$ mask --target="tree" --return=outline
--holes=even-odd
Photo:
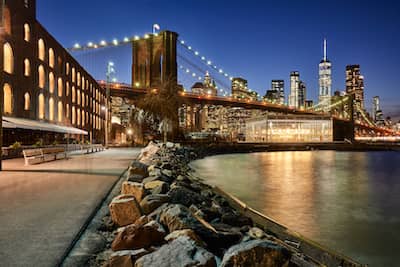
[[[160,122],[160,129],[163,134],[165,143],[167,140],[167,132],[171,132],[173,137],[179,127],[178,126],[179,119],[178,112],[179,107],[181,107],[184,102],[180,95],[181,87],[176,83],[176,79],[168,79],[160,85],[159,89],[152,89],[151,91],[138,101],[137,106],[151,116],[156,119]]]

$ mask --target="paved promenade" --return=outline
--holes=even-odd
[[[110,149],[105,151],[87,155],[73,155],[67,160],[61,160],[25,167],[23,159],[16,159],[3,161],[4,172],[0,172],[0,266],[54,266],[63,254],[96,205],[97,206],[113,184],[127,167],[130,161],[139,153],[139,149]]]

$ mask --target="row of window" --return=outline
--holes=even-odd
[[[85,126],[85,122],[89,124],[89,117],[92,123],[92,119],[89,115],[85,110],[72,106],[72,114],[71,123],[74,125]],[[4,114],[11,114],[13,109],[13,96],[12,89],[10,85],[6,83],[3,87],[4,99]],[[44,95],[41,93],[38,98],[38,113],[39,119],[45,119],[45,111],[46,107]],[[49,113],[49,120],[54,122],[55,118],[55,101],[51,96],[48,101]],[[57,122],[63,122],[63,105],[62,101],[58,101],[57,111]],[[30,106],[31,100],[28,92],[24,94],[24,110],[30,110]],[[95,122],[95,129],[101,129],[103,120],[97,115],[93,115]],[[69,118],[69,104],[66,104],[66,110],[67,118]]]

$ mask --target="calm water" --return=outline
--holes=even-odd
[[[308,151],[306,152],[275,152],[227,155],[209,157],[192,163],[197,175],[235,195],[252,207],[288,226],[292,229],[324,245],[334,249],[371,266],[400,266],[400,181],[400,152],[346,152],[324,151]]]

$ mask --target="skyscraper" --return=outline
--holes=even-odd
[[[331,88],[332,84],[331,71],[331,67],[332,67],[331,63],[327,58],[327,42],[325,38],[324,40],[324,44],[323,48],[324,52],[324,56],[319,65],[319,104],[324,111],[328,111],[329,105],[330,107],[331,97]]]
[[[304,107],[306,99],[306,86],[304,82],[300,80],[300,75],[298,71],[292,71],[290,74],[290,87],[289,102],[289,106],[292,107],[297,108]]]
[[[353,94],[354,96],[355,108],[358,107],[356,108],[364,109],[364,77],[361,75],[360,70],[360,65],[347,65],[346,68],[346,93],[349,94]]]
[[[379,124],[383,124],[384,121],[383,116],[382,110],[380,108],[380,101],[379,96],[374,96],[373,99],[372,116],[375,123]]]
[[[292,107],[298,108],[298,99],[299,91],[300,79],[300,75],[298,71],[292,71],[290,74],[290,93],[288,99],[289,106]]]
[[[271,90],[275,92],[275,94],[278,98],[276,99],[276,103],[280,104],[284,104],[285,100],[284,87],[284,80],[272,80],[271,83]]]

